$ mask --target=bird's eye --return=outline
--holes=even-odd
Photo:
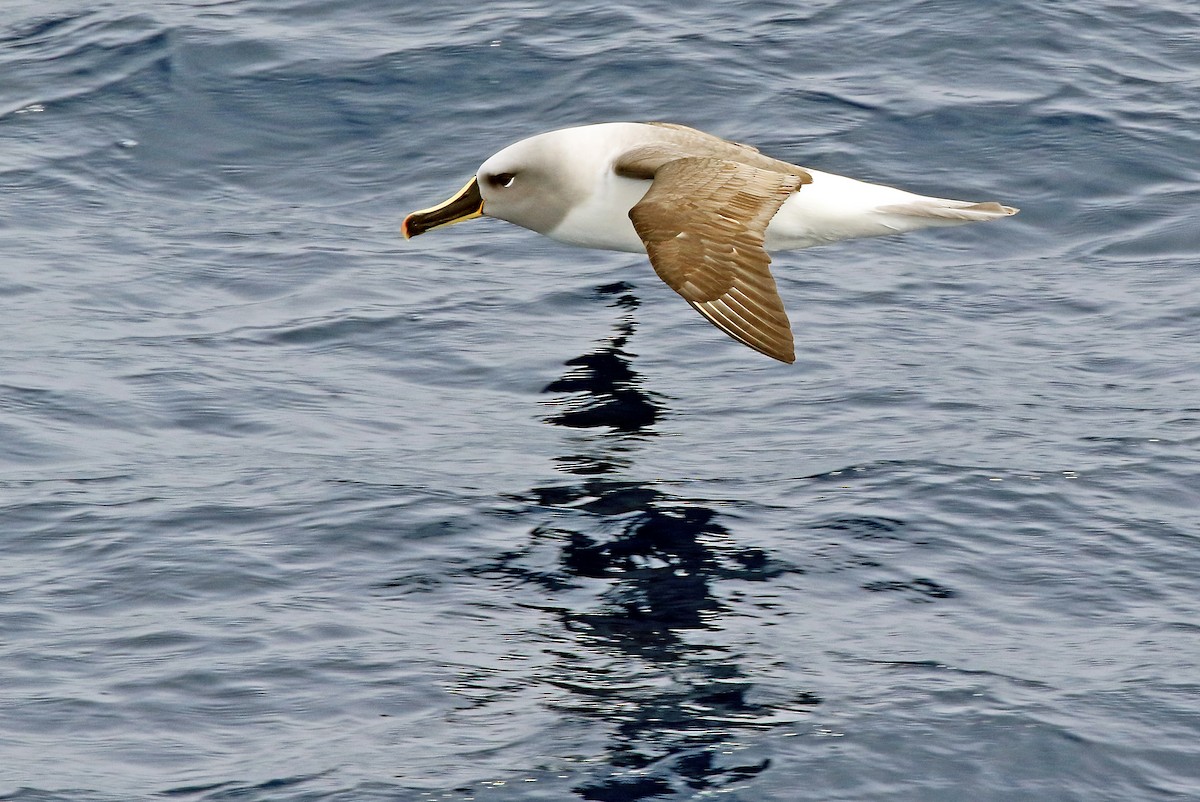
[[[499,188],[507,188],[511,186],[515,177],[513,173],[501,173],[497,174],[494,174],[488,177],[488,182],[493,186]]]

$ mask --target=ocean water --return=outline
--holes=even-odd
[[[393,3],[380,0],[88,1],[7,1],[0,26],[0,800],[255,800],[1200,800],[1200,10],[1193,1],[1036,3],[892,2]],[[797,364],[779,365],[725,338],[679,300],[636,255],[576,250],[487,219],[402,241],[402,215],[448,197],[492,151],[530,134],[572,124],[624,119],[677,121],[751,144],[788,161],[924,192],[1021,206],[1012,220],[780,254],[773,265],[797,335]]]

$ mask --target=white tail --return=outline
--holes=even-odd
[[[895,188],[809,169],[814,180],[789,198],[768,227],[766,244],[769,251],[809,247],[846,239],[894,234],[930,227],[950,226],[1003,218],[1014,214],[1019,210],[993,202],[971,202],[919,195]]]
[[[945,199],[927,198],[920,198],[909,203],[885,205],[878,208],[879,212],[930,218],[937,218],[955,222],[967,222],[984,221],[1012,215],[1018,212],[1017,208],[1002,205],[995,202],[983,202],[977,203]]]

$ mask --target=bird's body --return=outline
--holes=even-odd
[[[765,156],[755,149],[672,124],[606,123],[548,132],[515,143],[485,161],[472,181],[449,201],[405,218],[405,237],[480,214],[503,219],[562,242],[589,248],[648,253],[657,274],[714,324],[739,341],[781,361],[794,361],[791,330],[768,268],[767,252],[803,248],[844,240],[1011,216],[1017,210],[994,203],[974,203],[922,196],[894,188],[800,167]]]

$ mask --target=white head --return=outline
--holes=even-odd
[[[452,198],[437,206],[411,213],[405,220],[402,229],[406,237],[415,236],[433,228],[483,215],[507,221],[542,234],[550,233],[575,206],[585,201],[596,185],[598,176],[612,169],[608,148],[589,147],[592,131],[606,126],[586,126],[549,132],[526,139],[509,146],[487,159],[480,167],[476,176]]]
[[[580,161],[579,148],[569,148],[571,137],[566,133],[575,129],[547,133],[517,142],[487,159],[479,168],[476,178],[484,204],[483,215],[507,221],[542,234],[552,231],[573,206],[585,198],[593,181],[587,160]]]

